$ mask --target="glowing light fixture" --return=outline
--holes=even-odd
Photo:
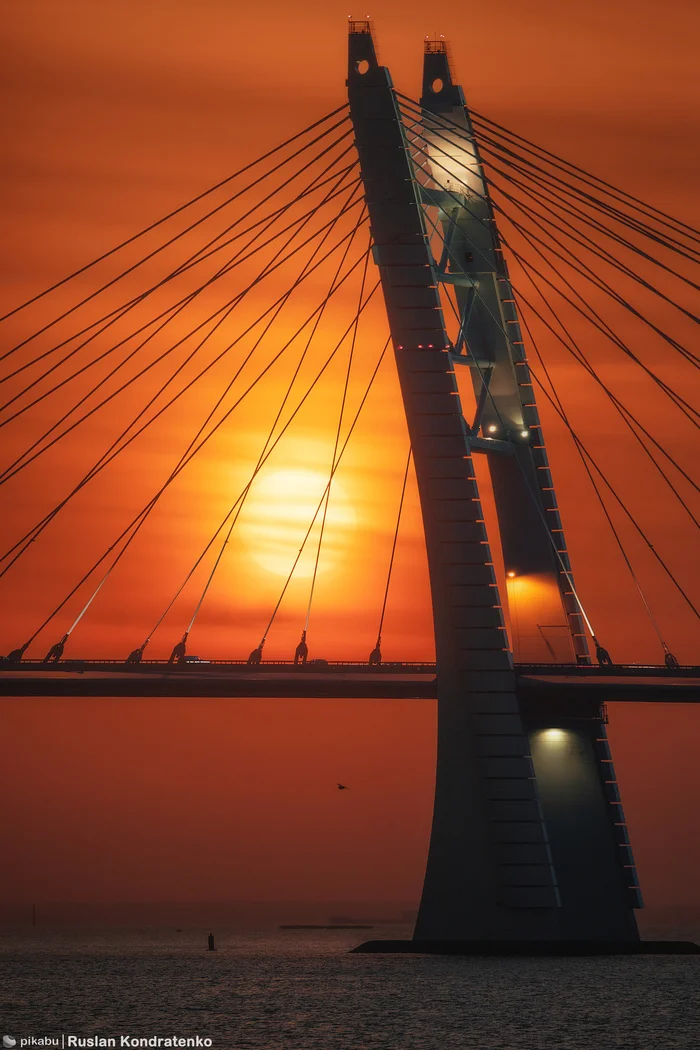
[[[498,428],[496,424],[490,424],[487,429],[489,433],[494,433],[496,432]]]
[[[548,742],[555,743],[563,740],[566,735],[563,730],[556,728],[552,728],[544,730],[543,735]]]
[[[521,439],[522,438],[527,438],[529,435],[529,431],[525,429],[520,432]]]
[[[507,572],[507,576],[510,578],[514,578],[516,575],[515,571],[511,571],[513,570]]]

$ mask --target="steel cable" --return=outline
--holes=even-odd
[[[334,290],[352,243],[352,240],[348,245],[334,276],[322,308],[317,317],[293,374],[251,477],[243,491],[238,497],[186,576],[184,580],[139,649],[132,652],[132,658],[138,653],[140,658],[150,639],[167,615],[231,516],[235,515],[206,583],[183,639],[187,638],[193,627],[195,620],[210,586],[254,481],[271,454],[311,393],[342,344],[346,335],[338,343],[283,427],[277,437],[273,439],[275,431],[296,381],[327,304]],[[360,227],[359,221],[356,230]]]
[[[282,148],[339,113],[348,108],[345,104],[284,143],[251,163],[204,192],[97,258],[2,316],[0,321],[4,320],[23,309],[115,253],[224,185],[239,175],[265,160]],[[311,142],[301,148],[280,164],[270,169],[244,189],[200,219],[185,230],[123,272],[66,312],[0,357],[0,362],[31,340],[57,323],[151,258],[239,197],[250,188],[273,173],[344,123],[348,118],[346,116]]]
[[[58,435],[26,461],[18,465],[16,461],[0,475],[0,486],[43,454],[134,383],[172,353],[189,338],[203,328],[226,310],[230,313],[241,299],[258,285],[259,277],[254,280],[240,293],[226,303],[127,381]],[[274,264],[267,263],[263,271],[266,276],[287,262],[336,220],[331,220],[309,237],[283,259],[277,259]],[[243,337],[283,299],[283,295],[265,311],[263,315],[250,325],[224,353]],[[219,354],[196,378],[198,379],[215,364],[219,361],[224,354]],[[174,373],[177,374],[201,347],[201,343]],[[215,327],[205,338],[205,342],[226,318],[227,314],[218,320]],[[348,207],[347,212],[361,203],[359,199]]]
[[[653,551],[657,559],[662,566],[669,577],[693,611],[697,613],[697,611],[691,600],[686,593],[664,561],[658,553],[649,542],[645,535],[636,521],[637,520],[630,518],[634,521],[635,526]],[[594,633],[592,630],[590,622],[582,606],[579,598],[574,587],[569,573],[558,555],[557,551],[557,555],[562,566],[562,569],[570,584],[572,588],[572,592],[576,598],[578,604],[582,615],[586,621],[588,627],[595,642],[597,640]],[[546,528],[548,529],[548,525],[544,516],[544,513],[541,507],[540,501],[536,498],[536,494],[531,491],[531,495],[535,501],[535,506],[542,519],[544,523]],[[515,354],[515,349],[512,344],[507,334],[503,328],[502,324],[494,317],[494,321],[498,324],[502,332],[508,343],[511,347],[512,350]],[[500,420],[500,414],[493,398],[490,388],[488,394],[488,395],[492,403],[495,413]],[[446,193],[454,197],[454,194],[447,190],[437,181],[433,174],[432,178],[438,188],[442,189]],[[605,477],[604,476],[596,464],[594,464],[601,475],[601,477]],[[477,361],[476,366],[481,375],[481,369]],[[437,232],[437,226],[429,219],[434,228]],[[557,550],[552,537],[552,545],[555,551]],[[516,286],[511,283],[511,287],[517,292]],[[523,298],[522,292],[518,291],[518,295]],[[464,206],[459,201],[455,198],[456,202],[462,206]],[[449,300],[452,307],[454,310],[454,306],[451,300]],[[594,462],[591,457],[589,453],[587,453],[591,459],[591,462]],[[457,264],[459,266],[458,260],[454,260]],[[507,243],[502,237],[503,243]],[[516,353],[516,357],[522,356]],[[672,485],[671,486],[674,492],[676,492]],[[514,250],[509,246],[510,250]],[[542,387],[542,383],[538,384]],[[527,482],[528,486],[529,488],[529,482]],[[475,250],[477,250],[475,245]],[[503,422],[501,419],[501,423]],[[478,289],[477,294],[478,296]],[[482,380],[483,382],[483,375]],[[551,533],[550,536],[551,539]]]
[[[700,424],[693,416],[700,418],[700,413],[682,397],[679,393],[662,380],[650,369],[637,356],[619,337],[608,334],[598,323],[589,317],[559,289],[544,277],[542,278],[595,328],[621,350],[642,369],[655,384],[659,387],[694,426],[700,429]],[[463,208],[484,227],[491,228],[477,216],[453,193],[436,180],[433,175],[433,179],[439,188],[454,199],[456,206]],[[424,150],[417,146],[418,151],[423,153],[430,163],[447,171],[445,167],[433,158]],[[499,230],[499,240],[517,255],[515,251]],[[487,259],[484,253],[470,241],[471,245],[477,253]],[[476,193],[475,194],[490,203],[487,196]],[[450,215],[446,217],[456,226]],[[511,287],[518,290],[511,280]],[[534,270],[541,276],[538,270]]]
[[[672,276],[684,278],[675,271],[623,239],[618,237],[604,227],[586,222],[587,217],[559,202],[560,198],[554,203],[550,197],[546,201],[524,182],[516,178],[512,173],[504,172],[489,159],[488,165],[489,171],[495,171],[508,181],[512,186],[541,206],[543,212],[528,206],[532,212],[559,232],[633,280],[696,323],[700,323],[700,318],[657,288],[595,241],[582,230],[578,230],[553,209],[557,208],[571,216],[580,218],[598,232],[607,232],[607,236],[624,247],[634,251],[647,261],[654,263]],[[523,202],[510,196],[490,174],[486,180],[499,194],[504,196],[525,212],[527,207]],[[700,286],[686,280],[691,286],[700,290]],[[563,229],[558,223],[563,223],[569,230]]]
[[[593,476],[578,436],[570,424],[562,402],[551,375],[528,323],[527,319],[523,317],[524,325],[538,361],[550,385],[551,391],[560,411],[560,417],[567,427],[574,442],[581,463],[592,486],[601,509],[607,521],[628,570],[645,608],[647,614],[660,642],[665,655],[669,655],[669,649],[665,641],[655,616],[639,581],[618,531],[612,519],[606,504]]]
[[[663,225],[667,225],[672,228],[671,223],[684,228],[685,232],[678,230],[673,231],[700,243],[700,231],[679,219],[632,195],[597,176],[562,158],[539,145],[483,115],[474,110],[470,109],[471,116],[476,118],[476,123],[482,123],[498,129],[506,139],[516,139],[530,147],[528,151],[535,155],[544,154],[553,159],[548,162],[565,171],[560,165],[565,165],[576,173],[574,177],[590,184],[592,180],[605,187],[607,191],[612,191],[609,195],[618,196],[632,202],[629,206],[639,211],[650,210],[660,217]]]
[[[365,391],[337,458],[336,464],[325,490],[322,495],[289,574],[263,634],[260,645],[252,652],[250,660],[256,652],[259,660],[268,635],[295,571],[304,549],[325,499],[326,493],[338,468],[373,384],[390,342],[390,336],[386,342]],[[378,281],[368,298],[367,302],[380,285]]]
[[[315,559],[311,582],[305,622],[302,639],[305,643],[308,629],[323,540],[325,529],[333,476],[344,416],[355,349],[367,274],[369,255],[369,250],[366,258],[361,280],[356,317],[352,335],[341,399],[340,408],[331,461],[331,470],[323,510]]]
[[[69,593],[20,649],[13,652],[12,659],[18,653],[22,654],[87,580],[105,559],[130,532],[134,527],[139,528],[141,519],[148,515],[169,486],[188,464],[208,442],[238,406],[258,384],[307,324],[308,319],[285,345],[272,358],[238,399],[204,437],[196,447],[192,447],[197,438],[193,439],[188,449],[163,485],[149,502],[132,520],[103,554],[84,575]],[[362,260],[361,258],[347,274],[345,280]],[[318,307],[311,315],[311,320],[321,308]],[[120,559],[126,548],[119,555]],[[4,575],[6,568],[0,575]]]
[[[61,360],[32,381],[28,389],[40,381],[120,320],[136,306],[143,302],[153,293],[213,256],[260,226],[272,226],[284,215],[284,209],[278,204],[277,208],[216,247],[211,247],[247,217],[245,214],[194,253],[190,257],[145,291],[121,304],[84,327],[4,376],[0,377],[0,384],[7,382],[103,323],[103,326]],[[331,174],[327,179],[319,182],[319,175],[291,201],[284,206],[288,208],[315,192],[336,176]],[[127,338],[131,338],[162,317],[168,312],[188,300],[189,295],[175,303]],[[349,146],[339,157],[335,157],[320,174],[324,174],[335,166],[353,147]],[[305,171],[328,151],[324,150],[319,156],[312,159],[301,171]],[[267,202],[279,191],[279,187],[260,202],[258,207]],[[348,172],[358,165],[356,160],[345,168]],[[284,189],[302,172],[297,172],[285,185]],[[290,226],[274,234],[278,236]],[[259,233],[248,244],[254,243]],[[206,281],[200,288],[208,286]]]
[[[284,295],[231,344],[222,351],[215,360],[209,363],[201,373],[190,382],[137,431],[128,438],[124,445],[111,452],[108,458],[104,458],[106,453],[63,500],[19,541],[0,558],[0,562],[4,560],[24,543],[24,547],[0,573],[1,578],[58,513],[73,497],[80,490],[99,473],[161,415],[166,411],[216,363],[272,310],[282,301]],[[317,269],[351,234],[341,239],[313,269]],[[310,316],[293,336],[290,342],[312,321],[320,306]],[[287,343],[281,352],[275,355],[259,377],[251,385],[250,390],[286,348]],[[349,276],[351,272],[363,260],[359,260],[339,283],[339,288]],[[236,406],[235,404],[223,418],[225,419]]]
[[[695,289],[699,286],[684,275],[644,252],[635,245],[606,228],[586,213],[577,208],[577,213],[590,225],[662,268]],[[442,128],[446,131],[457,131],[466,139],[475,144],[477,140],[474,134],[469,134],[466,128],[453,122],[443,114],[436,114],[429,110],[424,110],[411,100],[407,100],[419,114],[418,118],[413,114],[408,114],[416,127],[420,126],[423,114],[429,116],[431,123],[431,133],[441,126],[436,122],[443,121]],[[513,154],[517,160],[510,160],[499,155],[499,159],[504,160],[513,169],[543,185],[550,193],[554,192],[549,182],[542,182],[542,176],[549,174],[539,169],[541,176],[536,175],[533,171],[518,165],[517,159],[527,163],[520,155]],[[676,254],[684,255],[672,245],[659,240],[653,229],[634,224],[625,223],[622,218],[610,217],[638,233],[661,244]],[[575,189],[551,176],[556,186],[567,188],[571,191],[570,196],[580,200],[581,196]],[[603,203],[593,198],[589,198],[588,207],[603,207]],[[484,148],[487,153],[491,153],[487,139]],[[700,261],[688,256],[684,256],[692,262]],[[478,140],[480,144],[485,140],[480,136]],[[453,141],[448,139],[449,144],[454,145]],[[477,160],[482,163],[480,155]]]
[[[290,287],[278,309],[268,323],[266,327],[259,336],[243,362],[219,397],[217,401],[180,460],[180,465],[224,400],[239,376],[244,366],[250,359],[271,326],[277,318],[313,261],[314,257],[322,247],[324,242],[335,227],[331,226],[306,263],[297,282]],[[155,506],[155,501],[149,507],[140,519],[107,572],[100,581],[81,612],[65,636],[64,644],[91,604],[147,520]],[[332,288],[322,305],[323,311],[332,293]],[[355,234],[360,224],[361,217],[355,227]],[[342,211],[336,218],[336,224],[342,215]],[[346,259],[348,248],[342,259]]]
[[[522,291],[511,281],[510,284],[513,289],[543,323],[547,325],[554,336],[586,369],[592,377],[598,383],[620,412],[625,413],[623,418],[630,426],[629,419],[633,420],[634,424],[640,428],[645,435],[694,488],[699,491],[698,486],[683,468],[670,454],[612,393],[599,377],[567,330],[567,334],[576,348],[576,352],[581,356],[577,358],[575,353],[547,323],[527,299]],[[697,520],[683,499],[654,459],[650,457],[662,476],[669,484],[675,496],[697,525]],[[550,309],[550,305],[534,281],[530,272],[529,264],[509,245],[507,245],[520,262],[528,278]],[[631,428],[634,435],[639,442],[639,435]],[[574,294],[580,297],[579,293],[573,288]],[[648,449],[640,442],[647,453]],[[503,243],[509,243],[502,237]]]
[[[398,509],[396,523],[394,531],[385,588],[381,610],[375,648],[370,655],[369,662],[372,667],[380,664],[382,659],[381,650],[381,640],[393,569],[398,538],[408,478],[410,464],[412,456],[412,449],[409,445],[409,449],[404,472]]]
[[[32,401],[1,422],[0,427],[11,422],[77,377],[109,356],[117,349],[166,316],[166,321],[136,349],[141,347],[168,324],[200,294],[239,266],[247,262],[285,233],[297,226],[303,227],[309,219],[316,215],[320,206],[341,193],[340,188],[336,193],[326,196],[322,201],[281,229],[276,231],[258,246],[249,251],[261,234],[268,232],[269,228],[260,230],[211,276],[194,290],[109,348]],[[59,368],[95,338],[125,316],[126,310],[67,354],[6,402],[0,406],[0,413]],[[305,190],[286,206],[290,207],[309,194]],[[212,255],[239,238],[235,237],[210,253]],[[350,165],[341,172],[342,180],[356,165]],[[337,172],[322,183],[336,179],[336,185],[339,176]],[[249,229],[261,225],[263,220]],[[133,304],[142,301],[138,298]],[[20,373],[20,368],[13,375]]]

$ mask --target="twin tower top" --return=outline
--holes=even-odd
[[[463,106],[465,102],[462,89],[453,83],[450,67],[448,45],[444,39],[433,39],[425,38],[424,45],[423,76],[421,104],[430,99],[430,109],[436,112],[448,111],[457,106]],[[367,77],[372,78],[372,74],[383,68],[379,64],[369,19],[363,20],[349,20],[348,87],[355,78]]]

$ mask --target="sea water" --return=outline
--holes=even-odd
[[[409,937],[409,928],[390,927],[371,930],[215,930],[217,951],[206,951],[207,930],[17,930],[0,933],[0,1026],[17,1050],[40,1046],[205,1045],[220,1050],[515,1050],[698,1050],[700,1046],[700,956],[647,956],[592,958],[492,958],[350,954],[349,950],[366,937]]]

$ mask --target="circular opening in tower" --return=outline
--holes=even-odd
[[[436,78],[431,85],[431,91],[436,94],[441,92],[444,86],[444,81],[440,78]]]
[[[361,75],[366,74],[369,70],[369,60],[364,59],[357,62],[356,67],[356,71]]]

